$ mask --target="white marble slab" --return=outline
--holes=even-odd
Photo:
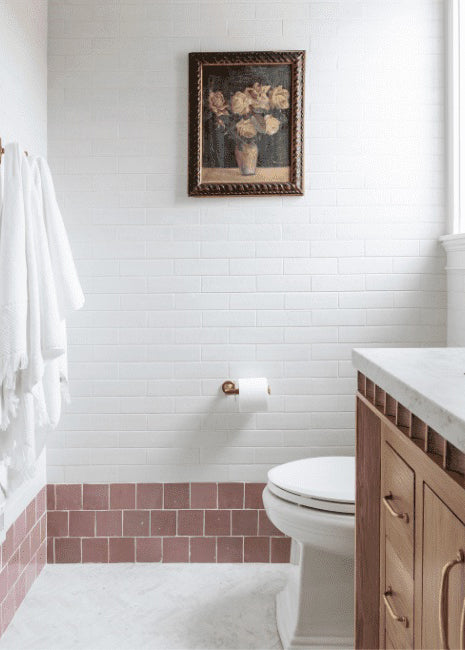
[[[465,453],[465,348],[377,348],[373,349],[353,349],[353,364],[357,369],[455,446]]]
[[[211,650],[282,649],[276,626],[274,597],[284,587],[291,564],[68,564],[46,566],[32,587],[0,642],[0,650]]]

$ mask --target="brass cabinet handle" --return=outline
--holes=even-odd
[[[464,599],[462,607],[461,617],[460,628],[460,648],[461,650],[465,650],[465,599]]]
[[[440,586],[439,613],[439,619],[441,639],[441,650],[449,650],[448,627],[448,601],[449,579],[450,573],[453,567],[459,564],[463,564],[465,561],[465,557],[464,552],[460,549],[454,559],[445,564],[442,570]],[[465,615],[462,609],[461,632],[461,637],[462,649],[463,647],[463,638],[464,634],[463,630],[464,618]]]
[[[408,627],[408,621],[407,617],[398,615],[393,608],[391,603],[389,599],[393,594],[392,587],[391,589],[390,585],[383,595],[383,600],[387,610],[392,619],[402,624],[406,627]]]
[[[400,513],[396,511],[393,507],[391,503],[393,496],[390,491],[386,496],[383,497],[383,502],[386,507],[392,516],[396,518],[403,519],[407,524],[409,521],[409,517],[407,513]]]

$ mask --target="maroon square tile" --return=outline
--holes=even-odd
[[[39,548],[41,543],[41,522],[37,522],[30,534],[31,557],[35,555]]]
[[[48,513],[47,522],[47,533],[48,537],[66,537],[69,535],[68,518],[68,511],[52,511]],[[40,522],[39,525],[40,528]]]
[[[44,566],[45,566],[46,562],[46,541],[44,541],[39,548],[39,549],[36,555],[36,569],[38,575]]]
[[[8,573],[8,591],[12,588],[18,577],[20,572],[19,548],[13,555],[10,559],[7,569]]]
[[[266,536],[283,536],[284,534],[275,527],[269,519],[265,510],[261,510],[259,513],[259,535]]]
[[[69,537],[91,537],[95,536],[95,511],[88,511],[81,510],[77,511],[69,511]],[[50,533],[48,533],[49,537]]]
[[[216,538],[212,537],[192,537],[190,540],[190,562],[200,563],[203,562],[216,562]]]
[[[268,563],[270,560],[270,537],[244,537],[244,562],[264,562]]]
[[[133,509],[135,508],[135,498],[136,488],[135,484],[117,484],[110,484],[110,509],[114,510]]]
[[[47,541],[47,563],[53,564],[55,562],[54,549],[54,538],[48,538]]]
[[[17,610],[25,598],[26,592],[26,577],[24,572],[16,582],[14,590],[15,590],[15,606]]]
[[[8,587],[7,568],[4,568],[0,574],[0,603],[3,601],[6,596],[8,589]]]
[[[258,523],[258,511],[254,510],[232,510],[232,535],[257,535]]]
[[[217,537],[217,562],[226,563],[226,562],[239,563],[243,561],[243,537]]]
[[[5,566],[13,553],[14,549],[14,523],[8,530],[4,541],[2,545],[2,565]]]
[[[109,484],[83,484],[83,509],[90,510],[107,510],[109,507]]]
[[[109,538],[109,560],[111,563],[118,562],[135,562],[135,542],[134,538]]]
[[[46,486],[44,486],[39,492],[36,497],[36,516],[38,520],[46,511]]]
[[[231,533],[231,510],[205,510],[205,536],[230,535]]]
[[[218,491],[216,483],[191,483],[191,508],[208,509],[212,509],[217,508],[218,504],[217,493]]]
[[[81,562],[81,538],[55,538],[55,563],[77,563]]]
[[[190,487],[189,483],[164,483],[164,509],[188,509],[190,506]]]
[[[174,511],[153,510],[151,513],[151,536],[172,536],[176,535],[176,512]]]
[[[45,541],[46,537],[47,525],[47,515],[45,514],[38,523],[40,523],[40,536],[41,542]]]
[[[194,536],[203,535],[204,517],[204,510],[178,510],[177,535],[183,535]]]
[[[161,538],[138,538],[136,541],[136,562],[160,562],[162,557],[162,543]]]
[[[120,537],[122,536],[122,511],[118,510],[112,510],[108,511],[96,511],[96,531],[97,536]]]
[[[35,524],[36,520],[36,501],[34,498],[27,507],[26,512],[26,532],[29,532]]]
[[[137,508],[142,509],[161,509],[163,506],[163,484],[159,483],[139,483],[137,486]]]
[[[150,518],[150,512],[142,510],[129,510],[127,511],[123,511],[123,535],[128,537],[131,536],[149,536]]]
[[[264,507],[262,498],[262,494],[264,489],[266,485],[265,483],[245,483],[245,508],[258,509],[263,509]]]
[[[291,543],[291,539],[287,537],[278,537],[274,538],[271,538],[271,563],[288,563],[290,560]]]
[[[189,562],[189,537],[163,537],[163,562]]]
[[[47,511],[54,510],[55,508],[55,485],[53,484],[48,484],[47,487]]]
[[[108,563],[108,538],[82,538],[82,563]]]
[[[236,483],[218,483],[218,508],[242,509],[244,506],[244,484],[240,482]]]
[[[23,511],[16,520],[14,524],[14,549],[16,550],[20,545],[24,539],[26,535],[26,513],[27,512]]]
[[[31,558],[30,545],[30,537],[28,536],[23,542],[20,546],[19,551],[20,571],[23,571],[25,569]]]
[[[78,484],[63,484],[55,486],[56,499],[55,508],[59,510],[75,510],[82,509],[82,485]]]

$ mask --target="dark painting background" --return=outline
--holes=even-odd
[[[203,70],[203,109],[202,113],[203,127],[203,135],[202,162],[204,167],[237,167],[237,163],[234,155],[235,141],[218,126],[216,118],[211,112],[208,106],[208,98],[210,90],[216,91],[220,90],[228,103],[235,92],[241,91],[257,82],[263,85],[281,86],[291,92],[291,65],[204,65]],[[290,162],[289,124],[287,120],[275,135],[271,136],[258,134],[258,159],[257,166],[262,167],[288,167]],[[290,110],[281,112],[289,119]]]

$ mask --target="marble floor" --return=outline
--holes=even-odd
[[[135,650],[252,649],[269,650],[281,647],[275,623],[275,596],[285,583],[289,565],[229,564],[103,564],[47,565],[26,598],[0,642],[0,650]]]

